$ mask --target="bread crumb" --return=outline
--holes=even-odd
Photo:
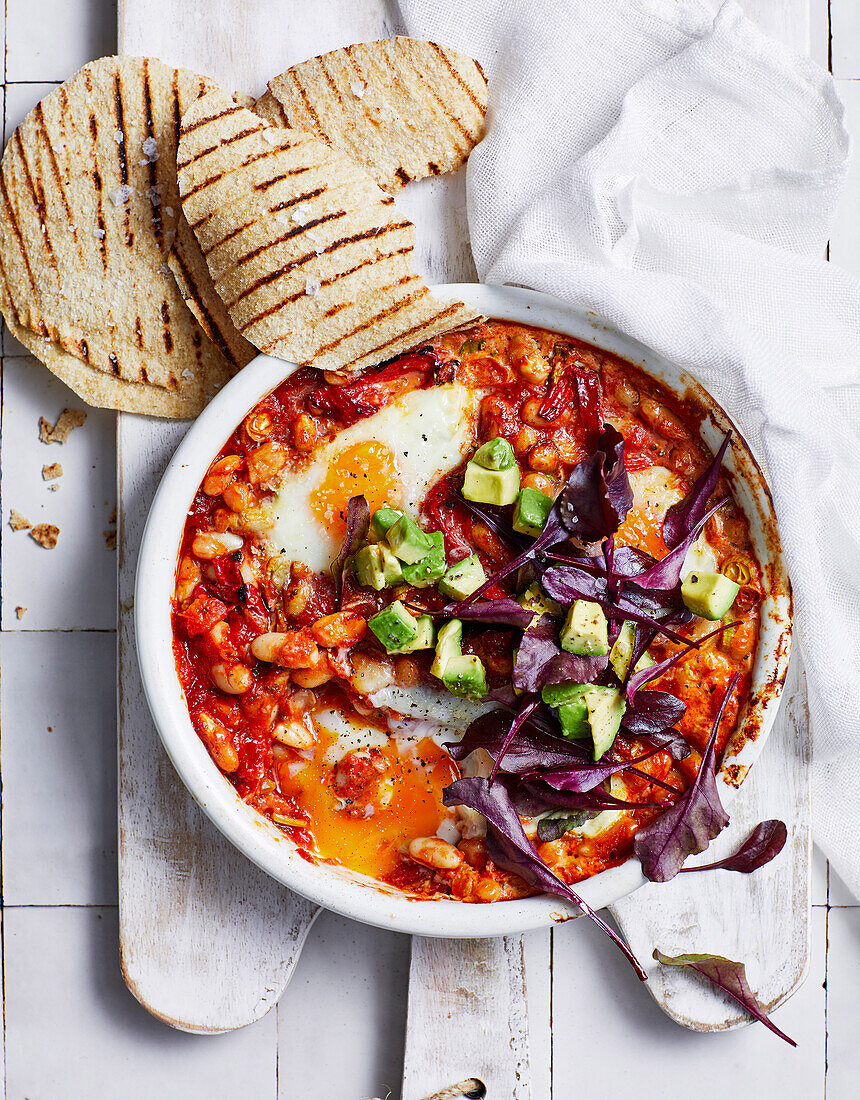
[[[13,508],[10,511],[9,525],[14,531],[27,530],[33,526],[20,512]]]
[[[22,619],[28,608],[18,605],[15,609],[16,616],[18,620]]]
[[[44,548],[48,549],[52,549],[56,547],[60,530],[58,527],[52,524],[43,523],[33,527],[30,533],[31,537]]]
[[[116,550],[117,546],[117,530],[106,530],[103,532],[106,544],[108,550]]]
[[[48,481],[53,480],[62,476],[64,471],[60,462],[53,462],[55,463],[43,465],[42,470],[42,476],[43,480]]]
[[[39,437],[41,442],[48,444],[56,442],[62,444],[66,442],[72,430],[83,425],[87,417],[87,413],[81,410],[65,408],[62,412],[56,423],[52,426],[46,418],[40,416],[39,423]]]

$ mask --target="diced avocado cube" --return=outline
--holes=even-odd
[[[479,466],[489,470],[500,471],[509,468],[515,464],[515,457],[513,449],[510,443],[501,437],[497,437],[484,444],[476,451],[471,460]]]
[[[430,671],[432,675],[442,679],[445,668],[450,660],[462,654],[462,622],[457,619],[453,619],[439,629],[435,649],[435,657]]]
[[[414,643],[418,637],[418,621],[399,600],[394,602],[373,616],[368,622],[369,627],[384,647],[388,653],[402,652],[404,646]]]
[[[627,673],[635,642],[635,625],[632,621],[626,620],[622,627],[610,653],[609,661],[617,677],[623,681]],[[640,657],[633,671],[637,672],[652,666],[657,662],[646,652]]]
[[[595,761],[599,760],[615,741],[626,708],[626,704],[619,690],[611,687],[592,686],[583,694],[588,713],[588,722],[593,740]]]
[[[556,613],[559,605],[545,597],[537,583],[532,583],[517,597],[517,601],[523,608],[534,612],[534,617],[531,625],[534,625],[541,616],[548,613]]]
[[[602,655],[609,652],[607,619],[599,605],[588,600],[577,600],[569,610],[560,637],[560,645],[565,651],[584,656]]]
[[[428,536],[432,544],[432,550],[423,558],[414,564],[402,563],[402,576],[405,583],[418,588],[427,587],[444,575],[447,567],[444,543],[444,536],[442,532],[430,532]]]
[[[464,599],[477,590],[487,579],[482,565],[477,555],[473,554],[456,564],[448,568],[438,585],[440,593],[455,599]]]
[[[410,516],[403,515],[392,524],[386,534],[386,539],[393,552],[400,560],[409,564],[413,564],[421,560],[429,554],[433,548],[433,543],[429,537]]]
[[[374,513],[371,519],[369,535],[377,541],[384,539],[391,526],[401,518],[402,513],[388,506],[383,506]]]
[[[402,572],[400,563],[387,546],[381,543],[366,546],[359,550],[354,559],[354,570],[360,585],[371,587],[378,591],[401,582]]]
[[[610,652],[609,661],[618,679],[624,681],[635,641],[635,624],[629,620],[624,622]]]
[[[465,499],[478,503],[486,503],[498,505],[507,505],[515,502],[520,486],[520,473],[516,464],[501,470],[490,470],[471,460],[467,463],[462,493]]]
[[[536,537],[543,529],[553,504],[553,499],[542,492],[529,487],[522,487],[515,503],[513,515],[513,527],[515,531]]]
[[[718,620],[728,613],[739,591],[740,586],[722,574],[702,571],[695,571],[690,573],[681,586],[681,592],[684,603],[691,612],[707,620]]]
[[[590,685],[567,681],[565,682],[545,685],[541,691],[542,701],[549,706],[556,707],[575,702],[583,693],[589,689]]]
[[[558,716],[563,735],[570,739],[588,739],[591,735],[587,705],[584,693],[570,703],[566,703],[558,707]]]
[[[448,690],[454,695],[476,698],[485,696],[488,690],[485,670],[480,658],[475,655],[461,655],[449,659],[442,674],[442,680]]]
[[[406,654],[425,649],[432,649],[434,645],[434,638],[435,634],[433,620],[430,615],[422,615],[417,618],[416,625],[418,633],[416,639],[412,642],[402,647],[398,652]]]

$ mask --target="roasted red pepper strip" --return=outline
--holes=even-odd
[[[338,387],[328,386],[319,388],[311,393],[310,400],[314,407],[321,411],[333,416],[347,426],[373,413],[391,398],[385,384],[394,378],[399,378],[411,372],[423,373],[436,367],[438,359],[435,353],[427,351],[402,356],[381,368],[365,373],[355,381]]]
[[[208,585],[214,594],[231,605],[237,605],[241,608],[245,618],[262,632],[269,631],[270,619],[268,608],[257,585],[245,583],[241,575],[239,563],[230,555],[213,559],[211,564],[216,574],[217,581]]]
[[[602,400],[602,389],[599,376],[596,371],[589,370],[580,365],[573,359],[563,365],[553,385],[539,410],[539,415],[553,424],[572,403],[575,393],[579,410],[580,421],[589,441],[588,445],[590,449],[594,448],[601,432],[603,419]]]

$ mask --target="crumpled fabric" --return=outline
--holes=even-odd
[[[400,0],[406,32],[460,49],[481,61],[491,83],[487,135],[472,153],[467,168],[467,207],[473,254],[481,282],[527,286],[597,312],[615,326],[691,372],[730,413],[768,473],[795,596],[795,643],[807,673],[813,750],[814,831],[817,842],[854,894],[860,896],[860,790],[855,769],[860,727],[860,281],[823,259],[851,152],[842,108],[829,74],[762,34],[732,1],[715,9],[703,0],[485,0],[478,4],[453,4],[448,0]]]

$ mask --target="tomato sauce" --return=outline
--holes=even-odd
[[[394,597],[391,590],[373,591],[346,574],[339,605],[333,577],[283,557],[266,539],[261,517],[280,485],[304,469],[334,437],[412,391],[457,382],[480,394],[473,446],[499,436],[511,442],[524,484],[555,497],[573,466],[591,452],[604,420],[622,432],[630,481],[646,486],[615,538],[659,558],[667,552],[660,533],[666,504],[646,487],[655,470],[679,500],[711,460],[699,439],[699,411],[634,366],[589,345],[546,330],[489,320],[468,331],[439,336],[433,343],[339,386],[311,367],[298,370],[244,418],[211,466],[189,510],[177,567],[174,613],[174,654],[192,722],[219,767],[245,800],[290,836],[309,859],[344,865],[420,897],[454,896],[465,901],[488,902],[530,894],[523,882],[488,859],[479,822],[442,806],[442,790],[461,773],[446,752],[426,736],[405,742],[389,736],[387,717],[367,699],[382,687],[409,691],[430,683],[431,650],[390,658],[366,629],[366,621]],[[763,583],[745,518],[731,498],[705,528],[717,568],[742,584],[730,630],[704,644],[649,686],[676,693],[688,707],[678,727],[697,751],[679,764],[663,751],[642,762],[639,776],[628,772],[626,799],[666,806],[690,782],[728,682],[736,671],[742,679],[722,721],[717,747],[724,749],[748,694]],[[427,487],[420,513],[424,528],[442,531],[449,563],[476,552],[488,575],[509,561],[516,549],[463,501],[461,464]],[[600,831],[571,833],[536,847],[561,879],[573,883],[629,858],[636,829],[654,810],[620,810]],[[515,631],[465,626],[463,651],[480,655],[491,688],[510,683]],[[312,490],[312,505],[339,540],[345,528],[346,500],[356,484],[332,471]],[[370,729],[367,742],[343,750],[320,716],[335,712],[351,727]],[[447,601],[432,587],[397,592],[415,612],[439,610]],[[623,760],[642,753],[644,743],[619,735],[612,750]],[[677,650],[676,644],[663,638],[650,648],[657,661]],[[513,575],[487,595],[515,594]],[[731,483],[721,476],[716,495],[731,497]],[[377,507],[372,476],[360,487]],[[681,631],[705,633],[713,624],[697,624]]]

